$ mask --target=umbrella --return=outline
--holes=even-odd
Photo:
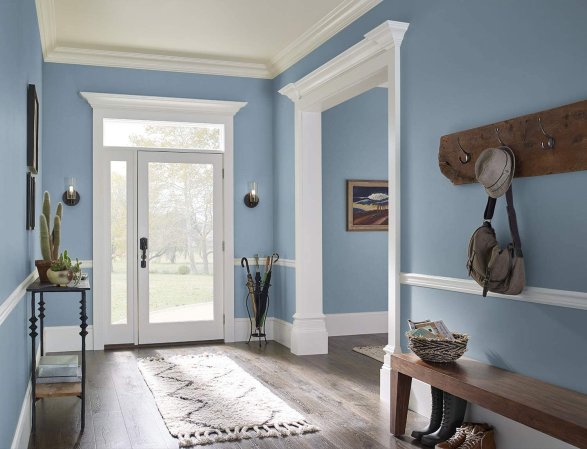
[[[259,309],[259,303],[261,292],[261,275],[259,265],[259,258],[258,253],[256,256],[255,254],[256,269],[255,276],[254,293],[254,297],[256,302],[255,307],[257,311],[257,316]],[[256,315],[256,322],[258,322],[259,321]],[[257,325],[257,329],[259,327],[258,323]]]
[[[261,322],[264,318],[266,312],[268,301],[268,292],[270,285],[272,268],[273,264],[279,260],[279,256],[276,252],[272,254],[271,258],[267,257],[266,267],[266,271],[262,289],[260,294],[259,301],[259,306],[256,315],[256,323],[257,327],[261,327]]]
[[[246,263],[247,277],[247,281],[246,285],[249,291],[249,293],[253,307],[253,312],[256,316],[256,305],[255,300],[254,283],[253,278],[250,272],[249,265],[248,261],[246,257],[241,258],[241,267],[244,267]]]

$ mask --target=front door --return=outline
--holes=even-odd
[[[223,339],[222,264],[222,154],[139,151],[137,157],[137,241],[138,342],[144,344]]]

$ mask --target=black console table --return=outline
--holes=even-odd
[[[83,432],[85,425],[85,396],[86,362],[85,358],[87,327],[86,291],[90,290],[89,280],[81,280],[76,287],[71,284],[66,287],[59,287],[49,283],[42,283],[38,279],[27,287],[27,292],[31,292],[31,306],[30,331],[32,354],[31,368],[32,374],[32,432],[36,431],[36,400],[42,398],[70,396],[78,396],[81,400],[81,429]],[[44,355],[44,338],[43,334],[45,313],[45,302],[44,293],[81,293],[80,306],[80,333],[82,344],[81,378],[79,382],[68,383],[36,384],[36,352],[37,322],[40,321],[40,347],[41,355]],[[39,293],[39,320],[36,317],[36,297]]]

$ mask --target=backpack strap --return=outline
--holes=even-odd
[[[492,197],[488,196],[488,198],[484,214],[484,220],[489,222],[491,221],[493,217],[496,204],[496,199]]]
[[[506,193],[507,210],[509,226],[513,244],[516,255],[520,257],[522,256],[522,246],[519,234],[516,214],[514,206],[512,186],[510,186]],[[494,213],[497,200],[489,196],[484,213],[484,220],[488,222],[492,220]]]
[[[522,246],[518,228],[516,213],[514,206],[512,186],[510,186],[506,193],[507,210],[509,225],[515,252],[517,256],[522,257]]]

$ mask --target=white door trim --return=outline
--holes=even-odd
[[[390,353],[400,351],[400,187],[400,47],[409,23],[386,21],[365,35],[364,39],[298,81],[282,88],[279,92],[289,97],[295,104],[295,152],[296,156],[295,193],[295,258],[305,262],[296,267],[296,311],[293,324],[291,349],[296,354],[312,354],[327,353],[328,349],[325,319],[323,312],[322,283],[322,232],[316,233],[314,229],[322,229],[321,215],[322,211],[321,196],[316,193],[322,191],[321,152],[321,112],[382,84],[388,82],[388,157],[390,185],[389,236],[388,256],[389,264],[388,270],[389,284],[388,299],[389,315],[389,339],[384,369],[390,367]]]
[[[104,225],[98,218],[105,208],[105,196],[100,184],[102,166],[100,157],[104,149],[102,141],[103,132],[102,127],[103,118],[127,118],[207,123],[222,123],[225,127],[223,210],[224,221],[223,232],[225,244],[223,259],[223,286],[225,322],[224,339],[227,343],[234,341],[234,194],[234,115],[248,103],[243,102],[126,95],[102,93],[80,92],[81,96],[89,103],[93,110],[93,277],[93,312],[94,350],[103,349],[105,341],[105,329],[104,292],[101,288],[107,275],[104,270],[107,264],[99,249],[104,247],[103,237]],[[151,149],[157,152],[161,149]]]

